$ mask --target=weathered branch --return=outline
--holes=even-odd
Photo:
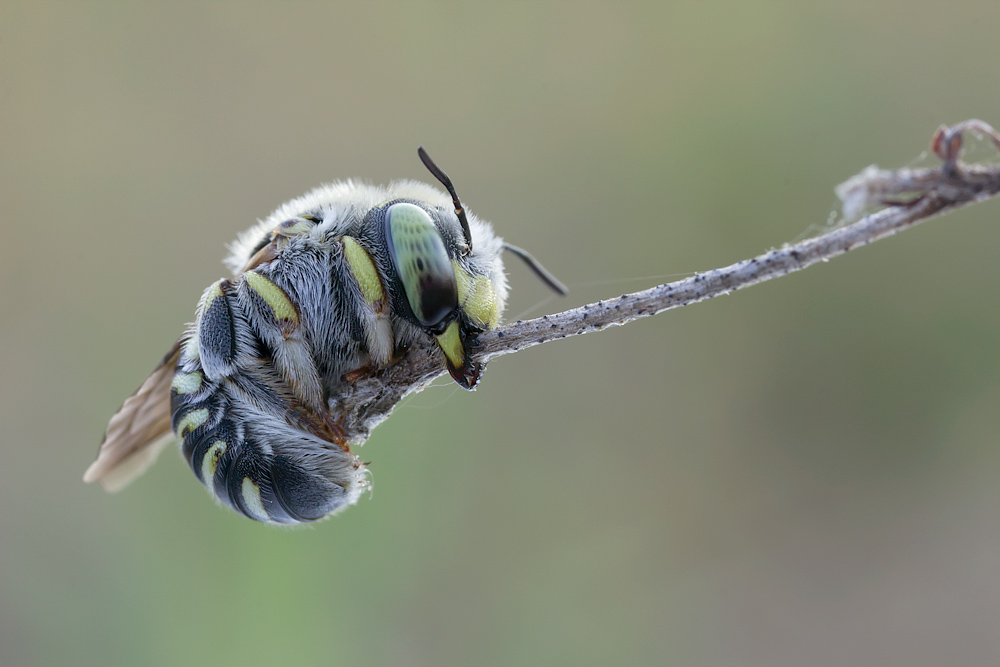
[[[639,292],[604,300],[560,313],[506,325],[481,335],[472,356],[480,362],[556,339],[602,330],[678,307],[686,306],[791,273],[902,231],[932,217],[1000,194],[1000,165],[965,165],[958,161],[964,131],[974,130],[987,136],[1000,149],[1000,135],[983,121],[969,120],[949,128],[941,126],[932,140],[931,149],[942,161],[941,167],[887,171],[871,166],[837,188],[847,219],[875,206],[887,206],[850,224],[794,244],[788,244],[753,258]],[[356,442],[365,439],[403,397],[421,389],[446,371],[438,346],[429,344],[413,347],[401,361],[379,376],[358,381],[340,400],[333,412],[349,437]]]

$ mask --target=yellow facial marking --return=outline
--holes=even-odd
[[[191,411],[184,416],[177,427],[177,434],[179,438],[183,438],[191,431],[195,430],[207,421],[210,411],[206,408],[197,410]]]
[[[437,336],[437,340],[442,350],[453,366],[458,367],[462,366],[464,359],[464,352],[459,333],[458,323],[454,320],[441,335]]]
[[[201,388],[203,377],[200,372],[194,372],[189,374],[183,373],[176,373],[172,381],[171,386],[179,394],[191,394],[196,392]]]
[[[264,276],[254,271],[248,271],[243,275],[249,287],[261,297],[273,311],[276,319],[298,322],[298,315],[292,303],[284,291]]]
[[[471,276],[465,271],[455,259],[451,260],[456,278],[460,305],[466,300],[471,286],[472,280]]]
[[[499,319],[499,313],[493,284],[487,276],[473,276],[466,272],[456,261],[452,260],[457,281],[459,300],[459,305],[476,324],[486,329],[491,329],[497,326]]]
[[[243,477],[241,492],[248,511],[254,518],[260,521],[268,522],[268,515],[263,505],[258,485],[253,482],[249,477]]]
[[[209,489],[213,488],[213,479],[220,459],[227,449],[227,443],[222,440],[218,440],[208,449],[203,458],[202,463],[202,478],[205,484]]]
[[[371,304],[384,299],[384,292],[381,281],[376,268],[369,255],[361,245],[353,238],[349,236],[342,237],[344,246],[345,256],[352,274],[359,285],[366,301]]]

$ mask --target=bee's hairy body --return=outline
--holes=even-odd
[[[287,203],[238,238],[226,263],[234,274],[211,285],[203,292],[193,323],[152,374],[110,420],[99,454],[84,476],[84,481],[100,481],[108,490],[120,489],[150,466],[172,432],[180,442],[181,451],[197,477],[220,502],[257,521],[288,524],[318,520],[354,503],[369,483],[366,470],[333,416],[347,384],[389,367],[411,343],[429,336],[437,341],[453,379],[467,390],[475,387],[482,369],[468,354],[475,335],[497,326],[508,294],[501,253],[506,250],[524,259],[538,276],[560,294],[566,289],[526,252],[497,238],[489,225],[466,213],[449,179],[420,148],[420,158],[450,194],[411,180],[380,187],[349,181],[323,186]]]
[[[467,335],[495,326],[507,294],[499,240],[485,223],[470,219],[474,252],[464,252],[462,232],[448,197],[430,186],[413,182],[397,183],[385,188],[346,182],[320,188],[287,204],[239,238],[227,263],[234,271],[234,280],[222,280],[206,289],[178,360],[171,393],[171,425],[194,472],[217,499],[255,520],[285,523],[313,521],[353,503],[367,486],[366,470],[329,421],[329,409],[353,371],[376,372],[389,365],[397,352],[428,332],[406,308],[407,291],[390,254],[386,210],[399,203],[395,213],[425,214],[435,227],[418,246],[439,238],[456,281],[458,303],[469,300],[459,285],[487,279],[487,298],[474,305],[474,315],[459,307],[445,319]]]

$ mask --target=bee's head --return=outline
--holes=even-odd
[[[505,290],[503,284],[495,285],[473,248],[473,240],[468,218],[450,179],[420,147],[418,154],[423,163],[449,192],[454,208],[454,218],[446,207],[408,199],[395,199],[375,208],[368,215],[377,217],[376,226],[384,235],[390,267],[394,311],[435,338],[445,355],[449,372],[460,386],[471,390],[479,381],[482,365],[471,361],[468,346],[477,334],[497,326]],[[506,250],[520,257],[548,285],[559,294],[566,294],[566,288],[525,251],[509,244],[487,243],[486,256]]]
[[[378,207],[368,214],[377,218],[384,236],[389,262],[388,271],[394,312],[436,339],[445,356],[449,372],[458,384],[470,390],[478,383],[482,365],[471,361],[468,348],[470,338],[483,331],[495,327],[499,319],[499,305],[493,284],[488,276],[475,274],[466,259],[471,254],[471,245],[449,214],[425,203],[412,200],[393,200]]]

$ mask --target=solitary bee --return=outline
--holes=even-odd
[[[210,285],[200,299],[194,321],[145,382],[110,419],[97,459],[84,474],[85,482],[100,481],[107,490],[118,490],[144,471],[176,433],[182,453],[196,475],[217,500],[254,520],[284,524],[315,521],[354,503],[369,483],[364,464],[352,453],[330,410],[347,384],[387,368],[412,342],[429,335],[440,345],[451,377],[465,389],[475,388],[482,368],[470,359],[469,344],[474,336],[497,326],[508,292],[500,253],[506,250],[522,258],[545,283],[562,295],[567,290],[528,253],[495,237],[490,225],[465,211],[451,182],[420,147],[420,160],[445,187],[449,195],[420,182],[400,181],[381,188],[348,181],[323,186],[285,204],[238,238],[226,263],[235,276]]]

